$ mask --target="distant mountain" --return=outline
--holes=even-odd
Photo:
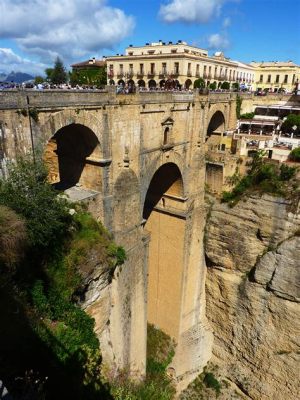
[[[5,81],[5,80],[7,76],[7,74],[2,72],[0,72],[0,82]]]
[[[11,71],[4,79],[1,78],[1,74],[0,76],[0,80],[7,82],[22,83],[22,82],[34,79],[34,76],[31,75],[26,73],[19,72],[15,72]]]

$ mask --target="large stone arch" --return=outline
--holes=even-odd
[[[71,109],[73,110],[64,110],[51,114],[39,127],[37,134],[37,139],[36,146],[43,148],[46,144],[55,134],[58,131],[62,128],[71,124],[79,124],[84,126],[90,129],[97,137],[102,150],[103,136],[103,127],[104,123],[103,116],[100,112],[96,117],[93,113],[87,111],[78,109],[77,110]]]
[[[59,190],[65,190],[75,186],[81,186],[85,189],[91,189],[100,193],[102,186],[102,175],[99,162],[101,155],[100,145],[97,137],[94,132],[85,126],[80,124],[69,124],[58,130],[48,142],[45,148],[44,155],[44,159],[49,171],[49,181],[54,184]]]
[[[175,163],[167,161],[160,166],[153,175],[148,188],[143,206],[143,215],[145,232],[150,233],[148,275],[148,298],[147,302],[148,306],[147,317],[148,322],[157,326],[177,340],[180,334],[182,285],[182,281],[184,274],[184,254],[185,248],[184,244],[186,224],[186,202],[184,196],[184,184],[183,177],[179,168]]]

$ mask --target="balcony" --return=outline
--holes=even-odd
[[[161,79],[165,79],[165,78],[167,74],[168,73],[164,70],[165,71],[160,71],[159,74],[159,78]]]
[[[212,74],[209,73],[207,76],[208,79],[212,79]]]
[[[118,71],[117,76],[118,78],[122,78],[125,77],[125,73],[122,71]]]
[[[143,78],[144,76],[144,71],[139,71],[137,74],[137,78]]]
[[[151,71],[150,70],[147,74],[148,79],[151,78],[153,78],[156,74],[155,70]]]
[[[208,75],[205,71],[203,74],[203,78],[206,79],[208,78]]]
[[[200,71],[196,72],[195,76],[198,78],[200,78],[200,72],[198,72]]]
[[[132,79],[134,75],[134,72],[132,71],[130,71],[126,73],[126,77],[129,79]]]
[[[187,76],[190,77],[192,77],[192,73],[189,69],[187,72]]]
[[[179,70],[173,70],[175,71],[171,71],[170,74],[170,75],[172,78],[180,76],[179,75]]]
[[[114,72],[113,71],[109,71],[108,74],[108,78],[110,78],[110,79],[114,77]]]

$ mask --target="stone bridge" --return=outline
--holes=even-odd
[[[68,192],[73,198],[84,199],[95,216],[112,232],[117,243],[123,245],[127,253],[127,260],[113,280],[107,302],[103,305],[100,295],[99,307],[93,308],[104,358],[109,363],[114,362],[120,367],[130,366],[131,371],[145,372],[147,321],[154,324],[172,336],[178,342],[172,367],[176,377],[187,380],[207,363],[210,357],[213,337],[205,317],[205,264],[202,244],[205,222],[204,191],[205,173],[204,145],[208,135],[236,127],[236,95],[232,93],[217,93],[206,95],[195,93],[169,93],[143,92],[130,95],[117,95],[108,88],[106,92],[38,91],[0,92],[0,174],[5,175],[7,161],[15,159],[18,154],[42,151],[49,168],[49,178],[55,186]],[[105,324],[98,314],[104,311],[109,315]]]

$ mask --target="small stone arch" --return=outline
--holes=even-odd
[[[140,88],[141,87],[145,87],[146,85],[145,81],[141,79],[139,80],[137,81],[139,82],[137,82]]]
[[[151,79],[150,81],[149,79],[148,85],[149,89],[153,89],[156,88],[157,85],[155,80]]]
[[[182,85],[180,83],[178,80],[175,80],[175,88],[176,88],[180,89]]]
[[[159,84],[160,88],[164,88],[166,83],[166,82],[164,79],[160,81]]]
[[[189,89],[192,84],[192,81],[189,79],[188,78],[185,82],[185,88],[188,89]]]
[[[112,79],[109,80],[109,85],[115,85],[115,81]]]
[[[125,87],[125,81],[122,79],[118,81],[118,85],[120,85],[124,87]]]
[[[135,84],[133,80],[131,78],[129,81],[128,79],[127,85],[133,87],[135,86]]]

